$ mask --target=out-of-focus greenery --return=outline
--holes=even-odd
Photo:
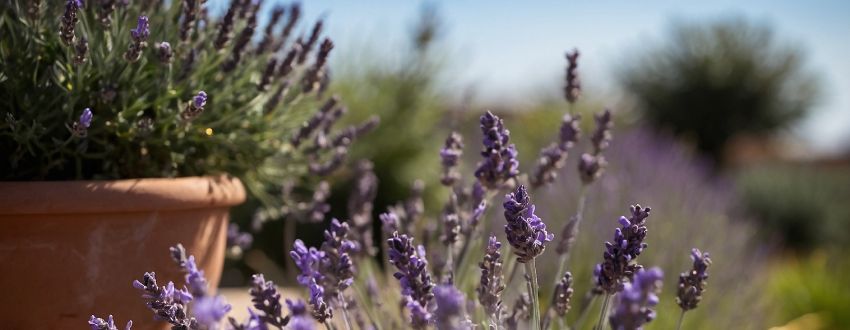
[[[673,25],[665,43],[641,51],[636,58],[629,58],[627,64],[621,71],[620,81],[623,88],[633,96],[646,121],[656,126],[670,131],[693,141],[701,151],[721,162],[726,143],[737,134],[763,135],[771,133],[792,123],[810,110],[818,95],[816,81],[805,65],[803,53],[798,46],[783,43],[777,39],[769,26],[751,22],[741,18],[725,18],[707,23],[679,23]]]
[[[821,251],[803,259],[790,258],[779,262],[772,266],[768,283],[769,290],[765,296],[769,299],[777,314],[773,318],[780,324],[787,324],[793,321],[786,329],[850,329],[850,284],[847,280],[847,275],[850,271],[850,260],[842,253],[834,253],[830,255]],[[793,323],[803,323],[808,322],[802,327],[792,328]]]
[[[850,167],[815,167],[811,165],[764,165],[742,170],[738,175],[738,183],[741,194],[741,202],[745,208],[758,223],[763,238],[777,239],[791,249],[806,250],[836,244],[846,247],[850,234],[850,205],[846,202],[850,193]]]
[[[360,120],[375,114],[382,118],[378,128],[360,140],[352,149],[350,154],[353,159],[370,159],[374,164],[374,170],[380,180],[375,212],[384,212],[383,206],[394,203],[408,195],[412,184],[415,180],[423,180],[428,191],[433,192],[437,185],[440,171],[439,150],[449,131],[440,124],[446,112],[446,96],[439,91],[437,84],[444,67],[439,51],[435,46],[442,32],[442,28],[436,7],[425,6],[412,30],[408,47],[397,47],[392,54],[378,53],[370,49],[343,57],[334,74],[333,92],[342,96],[349,110],[351,120]],[[343,200],[334,205],[345,205]]]

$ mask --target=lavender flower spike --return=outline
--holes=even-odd
[[[118,330],[114,322],[113,316],[109,315],[107,321],[101,318],[97,318],[95,315],[91,315],[91,316],[88,322],[92,330]],[[133,322],[129,320],[126,326],[125,325],[125,330],[131,330]]]
[[[262,322],[281,328],[287,324],[288,318],[282,317],[282,306],[280,302],[280,295],[274,283],[270,281],[266,281],[262,274],[255,274],[253,277],[253,285],[250,291],[251,298],[254,308],[263,313],[259,317]]]
[[[641,330],[643,325],[651,321],[655,318],[656,314],[652,307],[658,304],[659,300],[657,294],[659,293],[663,278],[663,273],[658,267],[654,267],[648,270],[642,270],[636,274],[633,283],[625,283],[623,291],[617,296],[618,300],[613,313],[609,318],[610,323],[613,330]]]
[[[321,245],[321,249],[323,256],[318,266],[319,271],[323,276],[321,282],[326,291],[325,298],[339,298],[338,294],[352,285],[354,276],[355,269],[350,255],[357,247],[355,242],[348,239],[350,230],[348,223],[341,223],[336,219],[332,219],[331,227],[324,232],[325,241]],[[344,301],[340,301],[340,305],[344,305]]]
[[[406,235],[401,235],[394,233],[392,238],[388,239],[388,254],[390,263],[399,270],[393,276],[399,280],[402,288],[402,295],[409,297],[408,307],[411,311],[411,324],[414,328],[421,329],[430,322],[430,316],[427,312],[429,303],[433,297],[432,291],[434,286],[427,268],[427,261],[425,257],[425,250],[423,246],[414,247],[412,238]]]
[[[143,15],[138,17],[137,26],[130,31],[132,39],[127,51],[125,52],[124,57],[128,62],[133,63],[139,60],[142,52],[147,46],[147,40],[150,35],[149,24],[149,18]]]
[[[568,64],[566,71],[566,82],[564,90],[566,100],[572,104],[576,102],[581,93],[581,86],[577,71],[578,63],[579,51],[575,48],[572,53],[567,53],[566,57]]]
[[[605,243],[605,251],[603,255],[603,263],[597,265],[594,271],[597,286],[608,294],[612,294],[621,290],[622,286],[626,279],[632,278],[632,276],[643,267],[633,262],[648,245],[644,242],[647,234],[646,219],[649,215],[650,208],[643,208],[639,205],[634,205],[629,208],[632,214],[630,218],[620,217],[619,222],[622,228],[616,228],[613,240]]]
[[[466,313],[466,300],[463,294],[451,284],[443,284],[434,288],[434,294],[436,305],[436,309],[434,315],[437,329],[446,330],[465,330],[474,329]]]
[[[142,297],[147,300],[146,304],[154,313],[155,319],[165,321],[176,327],[183,329],[188,329],[197,324],[195,319],[187,315],[187,305],[193,298],[191,294],[184,290],[179,290],[174,288],[174,284],[170,281],[166,286],[158,287],[155,273],[151,272],[143,275],[142,281],[135,280],[132,285],[143,292]]]
[[[69,129],[74,136],[82,138],[87,136],[87,131],[91,124],[93,118],[93,114],[90,108],[85,108],[77,121],[72,124]]]
[[[82,6],[82,3],[78,0],[66,0],[65,6],[65,10],[61,19],[61,24],[59,33],[62,40],[66,45],[73,45],[75,40],[75,26],[78,21],[77,13]]]
[[[567,152],[573,147],[579,136],[580,132],[578,125],[581,116],[571,116],[568,114],[563,118],[558,141],[541,150],[540,155],[530,177],[530,182],[533,187],[537,187],[554,182],[557,177],[557,171],[563,167],[568,156]]]
[[[313,278],[308,286],[310,293],[310,297],[311,313],[314,319],[321,323],[324,323],[333,317],[333,310],[324,300],[324,288],[316,282],[315,278]]]
[[[445,145],[440,152],[440,156],[442,160],[443,172],[441,179],[441,183],[446,186],[452,186],[460,178],[460,174],[457,169],[458,164],[463,152],[463,146],[462,137],[458,132],[453,132],[446,138]]]
[[[501,324],[502,303],[501,295],[505,288],[504,279],[502,272],[501,244],[497,239],[495,235],[491,235],[489,239],[483,261],[479,265],[481,272],[480,282],[477,291],[478,300],[491,320],[491,324]]]
[[[301,270],[301,274],[297,278],[298,282],[305,287],[309,287],[316,278],[321,279],[322,277],[318,270],[318,266],[324,256],[323,252],[319,251],[312,247],[308,249],[300,239],[299,239],[294,242],[293,250],[290,253],[297,267]]]
[[[544,252],[545,248],[545,243],[550,241],[554,238],[553,234],[547,232],[545,223],[538,217],[534,213],[535,207],[531,202],[530,197],[524,185],[519,185],[514,192],[507,194],[503,206],[505,210],[504,215],[507,221],[505,228],[508,241],[514,249],[518,262],[523,263],[527,263]]]
[[[613,125],[611,112],[609,109],[605,109],[604,111],[595,115],[594,117],[596,124],[596,128],[591,136],[591,140],[594,151],[594,155],[598,155],[609,146],[612,138],[611,130]]]
[[[693,266],[691,270],[680,274],[677,295],[677,304],[685,311],[695,309],[702,298],[703,293],[707,284],[708,275],[707,270],[711,264],[711,260],[708,253],[702,253],[699,249],[692,249],[691,257],[693,261]]]
[[[518,168],[519,164],[517,157],[518,153],[514,145],[509,143],[510,133],[504,126],[502,119],[501,119],[489,111],[480,117],[480,127],[484,136],[483,142],[484,146],[481,154],[484,159],[479,163],[475,175],[483,186],[492,189],[497,189],[513,180],[519,172]]]

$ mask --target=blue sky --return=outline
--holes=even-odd
[[[555,94],[559,88],[564,65],[563,52],[577,46],[582,52],[581,64],[582,82],[590,94],[601,95],[616,91],[613,76],[614,70],[628,58],[628,52],[639,49],[642,45],[662,40],[671,21],[703,21],[727,15],[737,15],[769,24],[774,27],[780,40],[796,43],[804,48],[810,67],[820,76],[824,91],[823,99],[817,110],[796,132],[819,151],[832,151],[850,143],[850,1],[831,0],[825,1],[752,0],[748,1],[683,1],[661,0],[639,1],[538,1],[521,3],[517,1],[454,0],[437,2],[447,29],[445,44],[451,59],[451,90],[462,90],[468,86],[475,88],[478,99],[506,102],[523,102],[523,98],[541,89]],[[394,46],[404,42],[423,2],[390,0],[368,1],[325,0],[304,2],[305,17],[310,21],[320,16],[327,16],[327,33],[337,42],[337,55],[370,45],[372,50],[392,56]]]

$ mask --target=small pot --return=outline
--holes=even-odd
[[[156,272],[159,285],[172,281],[179,287],[183,286],[184,276],[170,257],[168,247],[181,243],[193,255],[206,276],[212,291],[217,287],[223,266],[230,206],[241,204],[245,198],[244,188],[237,178],[222,175],[211,177],[162,178],[107,181],[7,182],[0,182],[0,307],[0,321],[3,329],[84,329],[91,314],[104,318],[114,314],[120,329],[129,320],[133,319],[135,329],[167,329],[161,322],[155,322],[140,293],[130,283],[148,271]]]

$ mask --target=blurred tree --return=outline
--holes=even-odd
[[[699,150],[714,158],[719,163],[723,163],[723,152],[728,141],[735,135],[744,133],[763,136],[789,125],[809,111],[816,100],[818,89],[813,75],[804,68],[803,54],[797,47],[779,43],[770,27],[749,22],[742,18],[726,18],[708,23],[678,23],[673,25],[666,42],[644,51],[621,71],[620,81],[625,90],[635,97],[639,108],[646,120],[657,127],[669,130],[694,142]]]

